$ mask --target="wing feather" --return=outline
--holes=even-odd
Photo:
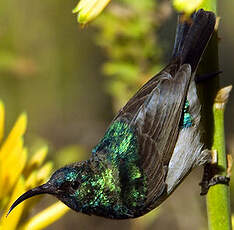
[[[154,77],[154,81],[152,80],[140,89],[136,95],[123,108],[116,117],[116,119],[123,117],[128,118],[130,125],[134,126],[137,130],[139,150],[141,161],[141,165],[147,177],[147,182],[148,192],[146,206],[157,200],[157,196],[162,194],[166,186],[165,180],[167,172],[164,170],[168,165],[179,134],[179,126],[184,104],[191,79],[191,70],[190,65],[185,64],[178,69],[173,78],[169,72],[163,71]]]

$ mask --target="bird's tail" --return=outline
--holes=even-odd
[[[205,11],[201,9],[193,14],[191,17],[191,20],[184,20],[182,15],[179,16],[174,47],[172,58],[175,59],[179,58],[182,64],[190,64],[193,73],[195,71],[199,63],[201,57],[212,34],[214,30],[216,19],[214,12]]]

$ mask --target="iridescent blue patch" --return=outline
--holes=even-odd
[[[189,112],[189,104],[188,100],[186,100],[183,113],[183,128],[188,128],[192,126],[193,125],[192,122],[192,117],[190,113]]]

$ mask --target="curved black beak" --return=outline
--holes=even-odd
[[[6,216],[7,217],[14,208],[22,202],[27,199],[36,195],[45,194],[43,193],[50,194],[54,194],[54,192],[52,190],[52,186],[48,183],[42,185],[32,189],[28,191],[23,194],[13,203],[8,212]]]

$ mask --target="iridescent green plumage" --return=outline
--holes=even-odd
[[[118,113],[107,130],[104,136],[92,151],[92,157],[84,162],[78,162],[62,168],[55,172],[47,183],[34,189],[30,190],[17,199],[12,206],[9,212],[22,201],[32,196],[43,193],[48,193],[55,196],[75,211],[118,219],[138,217],[150,211],[162,203],[175,189],[192,169],[193,167],[207,163],[210,159],[210,154],[204,147],[200,140],[200,106],[196,91],[194,76],[200,59],[214,29],[215,21],[215,15],[211,12],[199,10],[189,22],[179,20],[174,50],[172,60],[166,67],[143,86],[127,103]]]
[[[146,197],[146,179],[140,164],[139,148],[136,134],[134,128],[129,126],[129,124],[122,121],[114,121],[110,126],[103,138],[99,143],[92,151],[95,157],[95,154],[101,152],[106,155],[107,164],[111,164],[111,167],[118,171],[118,179],[120,184],[120,188],[121,192],[119,194],[122,200],[123,205],[127,207],[130,211],[134,206],[134,208],[139,207],[138,208],[142,207]]]
[[[114,121],[110,126],[109,128],[102,139],[99,143],[92,151],[93,155],[94,154],[98,152],[107,153],[107,157],[110,162],[116,167],[119,167],[121,159],[122,160],[124,160],[130,163],[135,163],[140,160],[139,159],[137,142],[137,138],[133,129],[133,128],[123,121]]]
[[[76,200],[77,207],[71,207],[88,214],[93,214],[100,215],[112,218],[125,218],[134,217],[136,208],[140,210],[144,203],[146,196],[146,179],[140,167],[137,139],[133,128],[129,127],[129,125],[122,121],[114,121],[111,125],[100,142],[92,151],[93,157],[83,165],[77,169],[77,177],[81,178],[81,182],[78,190],[74,191],[72,198]],[[102,154],[97,154],[102,151]]]

